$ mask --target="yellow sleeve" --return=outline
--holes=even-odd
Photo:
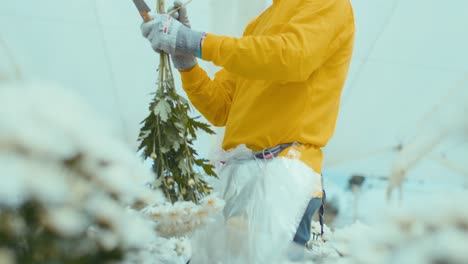
[[[216,74],[214,80],[211,80],[205,71],[197,64],[194,68],[187,72],[181,72],[182,82],[183,87],[192,103],[199,112],[211,123],[215,126],[225,126],[230,109],[232,100],[232,98],[236,83],[236,77],[223,69]]]
[[[246,36],[239,38],[220,36],[209,34],[205,38],[202,49],[202,58],[224,68],[233,73],[245,78],[252,79],[288,81],[306,81],[314,71],[323,64],[330,55],[335,51],[332,42],[346,36],[340,36],[352,12],[351,7],[348,1],[336,0],[332,1],[324,0],[304,0],[298,6],[294,16],[285,24],[281,28],[277,33],[267,32],[263,35],[257,36]]]

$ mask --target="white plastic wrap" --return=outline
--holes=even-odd
[[[320,181],[320,175],[299,160],[284,158],[277,158],[266,160],[253,159],[253,153],[243,145],[236,149],[222,154],[220,160],[224,162],[219,168],[220,185],[215,188],[224,197],[226,204],[223,212],[214,223],[196,233],[193,239],[193,264],[218,263],[228,264],[263,263],[278,263],[285,258],[298,224],[315,188],[322,188],[313,183]]]

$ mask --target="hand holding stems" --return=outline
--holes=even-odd
[[[190,28],[191,28],[190,23],[188,16],[186,6],[193,0],[188,0],[187,2],[183,3],[181,1],[177,0],[174,2],[174,6],[168,10],[168,14],[172,16],[183,24]]]
[[[155,13],[151,14],[153,20],[142,24],[141,29],[143,36],[149,40],[153,48],[157,52],[163,51],[172,56],[175,68],[182,70],[190,69],[197,64],[196,57],[201,55],[201,42],[205,34],[204,32],[194,31],[190,29],[190,22],[187,15],[187,11],[183,4],[179,1],[176,1],[173,7],[169,11],[173,15],[165,14],[159,14]]]
[[[168,14],[176,19],[184,25],[189,28],[191,28],[190,20],[189,19],[187,10],[186,5],[192,1],[190,0],[183,4],[180,0],[176,0],[173,7],[168,10]],[[198,63],[195,57],[191,55],[172,55],[172,60],[175,68],[183,71],[188,70],[194,67]]]

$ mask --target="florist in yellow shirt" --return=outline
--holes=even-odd
[[[310,239],[310,218],[320,203],[295,201],[290,196],[299,192],[300,186],[312,191],[314,197],[321,197],[320,176],[323,157],[321,148],[325,146],[333,134],[339,108],[341,92],[345,82],[352,54],[355,30],[353,12],[349,0],[273,0],[273,4],[249,24],[241,38],[222,36],[191,30],[185,8],[180,9],[174,18],[164,14],[153,14],[153,21],[142,24],[142,33],[151,43],[154,50],[166,52],[171,55],[174,65],[181,72],[183,87],[194,106],[214,125],[226,127],[222,148],[229,154],[222,158],[225,162],[221,169],[220,178],[228,182],[223,194],[227,204],[224,212],[226,224],[236,216],[242,215],[244,231],[262,236],[261,228],[255,225],[281,225],[280,215],[291,213],[296,227],[300,221],[294,210],[307,211],[294,237],[295,242],[303,245]],[[196,57],[212,62],[222,68],[212,81],[203,69],[198,66]],[[253,223],[263,217],[251,215],[257,210],[274,219],[263,223]],[[287,201],[286,207],[295,207],[291,211],[276,209],[282,201]],[[247,261],[262,263],[268,261],[261,256]],[[232,186],[232,182],[243,177],[247,178]],[[304,171],[299,163],[306,166],[310,173]],[[232,209],[241,203],[243,210]],[[246,191],[248,185],[258,189]],[[264,251],[260,248],[256,248],[257,255]],[[285,240],[293,238],[290,231]],[[231,160],[245,160],[242,162],[228,162]],[[247,198],[241,202],[238,197]],[[254,167],[261,167],[259,172]]]

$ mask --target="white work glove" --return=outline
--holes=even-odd
[[[171,57],[175,68],[179,70],[185,70],[193,68],[197,63],[196,57],[195,57],[191,55],[184,54],[180,54],[182,55],[172,55]],[[178,8],[179,8],[178,11],[174,12],[171,16],[176,19],[184,25],[189,28],[191,28],[191,25],[188,17],[187,10],[183,5],[182,1],[176,0],[173,7],[168,10],[168,13],[170,13],[174,10]]]
[[[153,49],[157,52],[162,51],[167,53],[170,55],[184,55],[182,54],[191,55],[197,57],[200,53],[200,45],[205,33],[194,31],[184,25],[172,17],[166,14],[161,14],[153,13],[151,15],[153,19],[152,21],[142,24],[141,29],[143,36],[147,38],[151,43]]]
[[[184,7],[182,2],[178,0],[176,0],[175,2],[174,0],[174,5],[168,11],[168,13],[170,13],[174,10],[178,8],[179,8],[177,12],[173,13],[172,16],[180,22],[189,28],[191,28],[191,25],[188,17],[188,13],[186,7]]]

